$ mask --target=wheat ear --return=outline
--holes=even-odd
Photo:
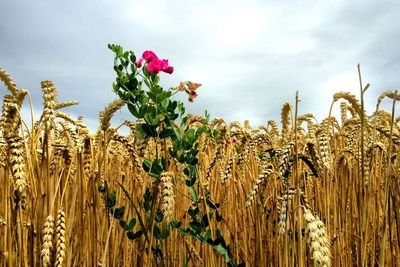
[[[305,208],[304,209],[303,215],[306,222],[306,232],[309,236],[307,242],[310,248],[311,257],[314,261],[315,266],[327,267],[331,267],[331,262],[330,243],[326,232],[326,228],[323,222],[319,218],[314,216],[309,209]]]
[[[56,224],[56,261],[55,266],[62,266],[64,260],[66,255],[66,233],[65,214],[64,212],[61,208],[58,212],[58,214]]]
[[[274,170],[264,162],[261,165],[261,171],[259,175],[256,179],[248,195],[245,205],[246,208],[250,207],[254,199],[254,198],[258,191],[260,187],[267,183],[268,179],[268,177],[274,173],[275,173]]]
[[[106,131],[110,126],[110,121],[114,113],[122,107],[125,103],[126,102],[120,99],[117,99],[110,103],[105,109],[105,110],[100,112],[100,122],[101,130]]]
[[[49,80],[46,80],[41,82],[41,87],[43,92],[43,96],[44,108],[42,116],[43,121],[47,127],[52,128],[54,127],[54,116],[55,110],[57,103],[57,91],[53,83]]]
[[[170,222],[171,221],[174,214],[175,208],[175,197],[174,190],[172,182],[172,172],[163,172],[160,179],[161,183],[160,182],[161,190],[161,210],[164,216],[166,222]]]
[[[52,215],[49,215],[46,219],[44,224],[44,228],[42,234],[42,242],[41,255],[43,266],[48,266],[50,265],[51,257],[51,251],[53,247],[52,238],[53,238],[54,228],[54,219]]]
[[[13,95],[14,96],[16,96],[18,91],[17,87],[15,83],[9,74],[4,69],[0,68],[0,81],[1,79]]]

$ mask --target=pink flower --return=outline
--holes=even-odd
[[[151,51],[147,50],[143,52],[142,57],[142,58],[138,59],[140,60],[134,64],[139,68],[143,65],[142,64],[144,59],[147,63],[146,65],[149,73],[153,73],[157,74],[161,71],[171,74],[173,73],[174,69],[171,65],[170,67],[167,59],[159,59],[155,53]]]
[[[142,58],[148,62],[148,63],[154,60],[158,60],[158,58],[156,54],[154,52],[146,50],[142,55]]]

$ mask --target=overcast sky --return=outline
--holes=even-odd
[[[115,43],[134,50],[139,57],[144,50],[153,50],[162,58],[167,58],[175,70],[173,74],[161,74],[162,83],[167,87],[176,85],[181,81],[189,80],[203,84],[194,103],[188,103],[185,95],[181,98],[187,103],[187,111],[202,115],[207,108],[212,117],[221,117],[229,121],[250,119],[252,126],[260,125],[271,119],[279,120],[280,108],[285,101],[294,103],[295,91],[299,91],[300,101],[299,114],[312,112],[320,119],[327,116],[334,91],[350,91],[357,95],[359,91],[357,71],[357,64],[361,63],[364,83],[370,82],[371,86],[366,95],[366,103],[369,111],[373,110],[377,96],[385,89],[399,89],[400,65],[400,0],[388,1],[304,1],[297,0],[251,1],[183,1],[174,0],[162,1],[111,1],[44,0],[38,1],[2,0],[0,11],[0,66],[8,71],[20,88],[26,88],[31,92],[37,117],[42,109],[41,80],[52,80],[57,87],[60,101],[77,100],[80,105],[63,110],[74,117],[83,115],[87,124],[93,129],[97,128],[98,113],[116,97],[110,88],[114,78],[112,53],[107,48],[107,43]],[[125,119],[132,118],[126,110],[118,114],[116,124]],[[8,93],[2,83],[0,89],[2,95]]]

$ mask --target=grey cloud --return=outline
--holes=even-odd
[[[372,86],[368,93],[367,105],[373,106],[382,89],[396,88],[400,69],[398,43],[400,38],[399,5],[396,1],[372,1],[332,2],[332,8],[325,4],[315,4],[315,12],[302,1],[285,1],[277,3],[260,4],[260,10],[276,10],[286,16],[281,16],[268,27],[277,27],[271,31],[261,32],[262,36],[248,47],[238,50],[214,48],[215,41],[208,34],[211,30],[205,11],[230,12],[223,4],[217,5],[206,1],[196,4],[174,0],[161,6],[160,12],[165,12],[165,25],[160,25],[161,31],[156,27],[126,14],[127,1],[117,4],[111,1],[98,1],[94,4],[88,1],[71,1],[65,2],[43,1],[38,2],[5,0],[0,11],[0,30],[2,38],[0,45],[0,65],[12,75],[19,86],[30,89],[36,109],[41,109],[40,80],[51,79],[58,89],[60,101],[77,100],[82,104],[67,109],[74,115],[84,115],[92,124],[97,121],[98,113],[115,97],[110,88],[115,75],[112,70],[112,55],[105,46],[110,42],[119,43],[140,53],[146,49],[152,49],[164,57],[168,57],[176,69],[172,76],[162,74],[161,80],[167,87],[175,85],[182,81],[208,76],[209,80],[194,80],[203,84],[195,103],[187,105],[187,111],[202,115],[206,109],[214,116],[222,117],[229,121],[237,120],[236,114],[247,114],[250,120],[264,122],[271,118],[279,121],[280,108],[285,101],[294,102],[295,91],[299,90],[301,100],[301,113],[312,112],[322,117],[327,114],[331,99],[321,88],[321,84],[343,73],[353,73],[357,80],[356,65],[361,62],[365,82],[371,82]],[[213,71],[210,75],[187,71],[194,66]],[[294,52],[284,51],[289,44],[293,48],[302,46],[303,42],[308,42],[304,49]],[[129,117],[129,113],[125,110],[118,114],[118,118]],[[307,19],[307,14],[314,18],[303,27],[303,19]],[[297,21],[290,16],[305,12]],[[337,90],[347,90],[345,85]],[[186,96],[181,96],[182,101],[186,101]]]

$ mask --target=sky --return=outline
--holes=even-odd
[[[328,115],[333,93],[341,91],[347,91],[359,96],[357,64],[361,64],[363,82],[372,84],[365,95],[366,111],[373,112],[377,97],[385,90],[399,89],[400,65],[400,0],[311,1],[305,0],[238,1],[184,0],[110,1],[46,0],[37,1],[2,0],[0,12],[0,67],[10,73],[19,88],[28,88],[32,97],[36,118],[42,111],[42,93],[39,81],[52,80],[58,91],[60,101],[77,100],[79,105],[62,110],[75,118],[79,115],[85,116],[84,122],[95,131],[98,126],[98,114],[116,97],[111,88],[115,75],[113,71],[113,54],[107,47],[108,43],[121,44],[125,49],[133,50],[139,58],[144,50],[153,50],[160,58],[167,58],[175,69],[172,75],[161,73],[161,83],[167,88],[178,85],[180,81],[192,81],[203,84],[194,103],[189,103],[185,94],[179,97],[186,105],[188,112],[203,115],[206,109],[212,117],[222,117],[228,122],[249,120],[252,126],[264,125],[270,118],[280,122],[280,110],[285,101],[294,104],[296,91],[300,92],[299,114],[312,113],[320,120]],[[125,119],[133,119],[126,109],[122,109],[112,121],[117,126]],[[9,94],[4,85],[0,82],[0,95]],[[22,109],[26,115],[29,111],[29,104],[26,100]],[[335,110],[340,110],[337,103]]]

